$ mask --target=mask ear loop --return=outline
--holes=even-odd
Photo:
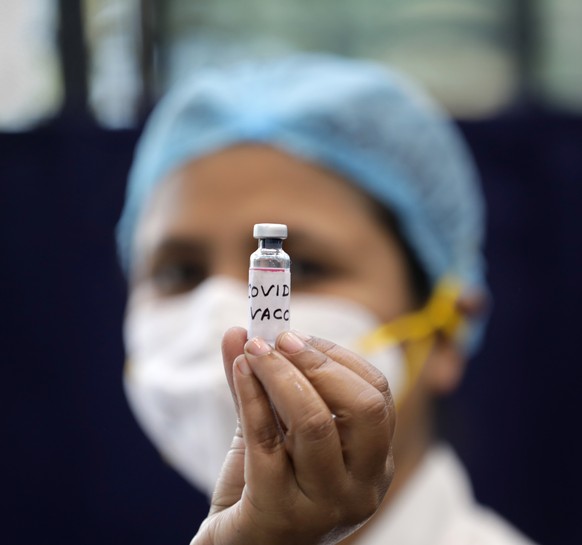
[[[393,321],[382,325],[360,340],[360,345],[365,353],[375,352],[387,346],[397,344],[402,346],[404,352],[406,368],[406,376],[404,388],[396,401],[397,410],[414,387],[427,360],[434,346],[437,334],[442,334],[449,338],[461,337],[465,329],[465,320],[458,308],[457,304],[461,290],[461,284],[446,276],[436,286],[430,299],[422,309],[407,314]]]

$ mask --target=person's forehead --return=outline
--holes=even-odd
[[[216,218],[236,218],[241,224],[246,220],[251,223],[273,221],[296,225],[308,222],[314,222],[324,228],[331,221],[344,220],[334,226],[338,230],[346,229],[347,220],[356,221],[371,214],[371,200],[344,179],[325,169],[295,158],[288,154],[270,147],[254,145],[240,145],[190,162],[169,175],[159,186],[150,203],[149,217],[158,216],[167,228],[184,224],[204,230],[205,226],[216,228]]]

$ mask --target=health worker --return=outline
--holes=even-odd
[[[460,135],[446,115],[402,75],[375,63],[315,54],[300,54],[276,60],[246,63],[202,71],[183,81],[163,99],[145,126],[130,174],[126,203],[118,230],[119,250],[131,284],[124,334],[128,359],[124,381],[128,398],[136,417],[165,460],[211,500],[210,513],[195,536],[193,544],[292,544],[503,545],[531,543],[501,518],[475,502],[467,474],[452,449],[436,439],[434,430],[435,402],[458,388],[468,357],[478,348],[483,332],[487,294],[483,263],[484,207],[475,168]],[[291,332],[280,335],[274,347],[257,338],[247,340],[249,255],[257,248],[251,230],[256,223],[285,223],[290,231],[284,247],[292,259]]]

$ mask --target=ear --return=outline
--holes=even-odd
[[[465,373],[466,357],[458,343],[450,338],[443,335],[438,335],[433,349],[425,367],[426,385],[435,395],[448,395],[458,387]],[[457,309],[466,319],[474,318],[484,312],[488,303],[487,296],[480,291],[472,290],[463,292],[457,301]]]
[[[485,310],[488,303],[486,295],[480,291],[467,291],[461,294],[456,304],[458,310],[466,319],[474,318],[482,314]]]
[[[466,361],[466,357],[460,345],[454,340],[443,335],[438,335],[432,351],[425,366],[425,382],[428,388],[435,394],[441,396],[449,394],[457,388],[464,374]],[[461,295],[457,303],[458,310],[467,318],[473,318],[482,313],[487,304],[486,296],[479,292],[468,292]]]
[[[444,396],[453,392],[458,386],[464,374],[465,366],[465,357],[458,343],[451,339],[442,335],[438,335],[430,355],[424,367],[424,379],[425,387],[437,396]]]

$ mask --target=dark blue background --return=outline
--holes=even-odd
[[[131,416],[120,387],[123,361],[121,330],[125,288],[116,260],[112,234],[122,203],[125,179],[138,131],[110,132],[59,123],[27,134],[0,135],[0,310],[1,520],[0,541],[9,545],[118,544],[162,545],[188,543],[206,511],[206,502],[162,462]],[[581,274],[582,266],[582,119],[534,111],[520,111],[490,121],[461,124],[481,169],[490,212],[488,245],[489,274],[495,305],[485,349],[470,367],[462,389],[447,405],[448,434],[471,471],[479,499],[494,507],[542,544],[580,545],[582,538],[580,523],[579,415]]]

